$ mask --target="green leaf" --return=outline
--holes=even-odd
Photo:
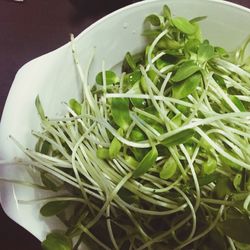
[[[223,48],[219,47],[214,47],[215,54],[219,56],[220,57],[228,57],[229,55],[227,51]]]
[[[109,152],[109,157],[112,159],[116,157],[119,153],[121,149],[122,145],[118,139],[116,138],[114,138],[111,143],[110,145]]]
[[[131,156],[127,155],[124,156],[126,162],[127,162],[128,165],[134,167],[132,168],[136,168],[139,163],[136,159]]]
[[[182,131],[172,136],[168,137],[168,138],[161,142],[161,144],[167,147],[173,146],[185,143],[186,142],[194,135],[194,130],[192,129],[189,129]]]
[[[163,8],[163,15],[167,20],[171,19],[171,12],[170,8],[166,5],[164,5]]]
[[[106,84],[108,85],[117,83],[119,82],[119,78],[116,74],[115,72],[111,71],[105,71]],[[103,72],[99,72],[96,77],[96,83],[102,85],[104,80],[103,77]]]
[[[186,116],[190,114],[190,108],[186,106],[179,104],[177,104],[176,107],[182,114],[186,115]]]
[[[96,152],[97,157],[104,160],[107,159],[109,159],[109,149],[105,148],[98,148]]]
[[[123,84],[124,85],[126,85],[126,90],[122,92],[126,92],[132,94],[140,94],[142,93],[141,89],[140,84],[141,77],[140,77],[134,82],[133,83],[126,79],[128,77],[126,76],[125,75],[124,80],[125,80]]]
[[[239,98],[233,95],[231,95],[230,98],[237,108],[242,112],[246,112],[247,111],[244,105]]]
[[[122,67],[121,72],[125,72],[127,73],[135,71],[137,67],[137,65],[142,64],[144,64],[144,52],[137,53],[132,55],[128,52],[127,52],[122,63]],[[150,33],[153,33],[160,34],[161,31],[160,30],[156,31],[149,30],[148,32]],[[154,37],[158,35],[149,34],[145,34],[145,36],[152,36]],[[145,33],[147,33],[147,32],[146,30]]]
[[[133,127],[135,128],[131,131],[130,136],[131,140],[136,142],[138,141],[142,141],[146,139],[146,135],[145,134],[140,128],[136,127]]]
[[[125,131],[126,131],[130,124],[131,123],[131,119],[129,113],[129,99],[127,98],[113,98],[111,104],[111,111],[114,122]]]
[[[166,66],[170,65],[166,60],[162,60],[161,58],[156,61],[156,65],[157,69],[161,70],[163,68]]]
[[[250,236],[249,238],[250,232],[250,222],[249,218],[243,219],[228,219],[220,223],[219,226],[224,233],[228,236],[232,238],[232,239],[242,243],[250,244]]]
[[[242,175],[240,174],[236,174],[233,180],[233,184],[236,190],[239,192],[241,191],[241,186],[240,188],[242,180]]]
[[[203,63],[204,62],[208,61],[209,59],[213,58],[214,54],[214,47],[210,45],[207,41],[204,41],[200,46],[198,50],[198,60]]]
[[[144,108],[147,106],[147,101],[146,103],[145,99],[137,98],[130,98],[130,100],[134,107],[141,108],[143,109]]]
[[[181,99],[186,97],[190,94],[194,92],[199,85],[202,79],[202,78],[200,73],[196,73],[184,80],[184,81],[173,84],[173,85],[172,89],[173,97],[177,99]]]
[[[139,201],[138,195],[137,197],[135,194],[124,188],[121,188],[118,193],[118,196],[123,200],[129,204],[131,204]]]
[[[178,82],[183,80],[189,77],[195,73],[200,70],[200,68],[197,64],[192,61],[187,61],[183,63],[182,63],[178,69],[177,70],[174,76],[171,78],[173,82]]]
[[[119,153],[121,149],[122,145],[120,141],[115,137],[114,137],[110,145],[109,150],[109,157],[112,159],[116,157]],[[123,135],[123,131],[120,127],[117,132],[118,132],[118,134],[122,136]]]
[[[51,216],[56,215],[62,211],[67,207],[68,207],[69,203],[68,201],[52,201],[47,203],[40,209],[40,213],[45,217],[47,217]]]
[[[152,14],[150,15],[145,18],[145,22],[149,22],[151,25],[155,26],[159,26],[164,23],[164,20],[162,16],[156,14]]]
[[[184,48],[187,53],[193,52],[191,53],[197,53],[200,45],[200,41],[197,39],[189,39],[186,43]]]
[[[153,38],[157,37],[161,32],[161,30],[159,29],[153,29],[155,30],[149,29],[145,29],[142,33],[143,36]]]
[[[204,20],[208,17],[206,16],[198,16],[200,17],[196,17],[188,21],[191,23],[199,22]]]
[[[170,64],[175,64],[179,61],[180,57],[181,57],[183,56],[183,52],[178,49],[165,49],[164,52],[166,54],[165,58],[167,59]]]
[[[72,240],[63,233],[59,232],[55,232],[48,234],[46,238],[42,243],[42,246],[43,250],[72,250]]]
[[[172,22],[176,28],[180,30],[180,31],[189,35],[194,34],[196,31],[196,27],[189,21],[185,18],[183,17],[174,17],[176,18],[172,18]]]
[[[182,117],[181,119],[182,114],[180,113],[177,114],[171,119],[173,123],[179,127],[181,126],[182,122]]]
[[[41,119],[41,120],[45,120],[46,118],[43,107],[42,106],[39,96],[38,94],[35,100],[35,105],[39,115]]]
[[[149,149],[141,148],[130,148],[130,149],[134,156],[136,160],[140,162],[145,156],[149,151]]]
[[[159,122],[150,117],[147,116],[143,114],[139,114],[139,117],[145,121],[149,125],[153,127],[154,123],[155,124],[159,125]],[[153,109],[153,113],[152,111],[151,113],[152,110],[149,110],[152,108],[149,106],[144,109],[145,114],[147,112],[149,114],[156,115],[154,116],[159,117],[159,114],[157,110]],[[163,127],[165,127],[164,124]],[[160,130],[162,129],[160,128],[159,128]],[[158,129],[157,130],[158,132]],[[164,130],[165,132],[165,129]]]
[[[62,188],[63,184],[64,183],[53,175],[46,172],[42,172],[41,175],[41,179],[43,184],[50,190],[55,191],[55,192],[60,190]]]
[[[137,70],[136,69],[136,63],[134,59],[130,53],[128,51],[125,56],[125,60],[128,65],[132,70],[133,71]]]
[[[125,75],[124,78],[124,84],[133,85],[137,82],[140,81],[141,77],[141,72],[137,70],[134,71]]]
[[[171,157],[167,159],[162,168],[160,172],[160,178],[163,179],[167,180],[168,179],[172,178],[176,172],[177,168],[177,164],[173,157],[171,155]]]
[[[147,73],[149,78],[153,81],[152,82],[156,83],[159,78],[159,76],[154,70],[150,69]]]
[[[170,39],[164,36],[157,44],[157,47],[163,49],[169,49],[173,50],[178,49],[182,47],[182,44],[179,42],[175,40]]]
[[[206,175],[210,175],[210,174],[214,173],[217,167],[217,162],[215,158],[210,155],[208,155],[208,159],[207,160],[203,165],[203,169],[202,169],[204,174]]]
[[[166,127],[165,126],[160,124],[156,122],[154,122],[149,125],[161,134],[165,133],[166,131]]]
[[[81,115],[82,110],[82,106],[77,100],[73,99],[72,98],[69,102],[69,106],[77,115]]]
[[[218,174],[217,173],[213,173],[211,174],[199,177],[198,178],[199,185],[200,187],[206,185],[210,184],[211,183],[216,181],[218,177]]]
[[[194,22],[192,23],[196,30],[192,35],[189,35],[189,38],[192,39],[196,39],[200,41],[202,41],[202,34],[199,24],[196,22]]]
[[[195,148],[195,145],[193,143],[189,144],[191,143],[187,143],[185,146],[186,149],[189,155],[192,156],[194,152]]]
[[[135,170],[134,169],[133,176],[135,178],[137,178],[145,173],[154,165],[156,160],[158,156],[158,152],[156,148],[156,147],[153,146],[152,148],[145,156],[140,162]]]
[[[213,77],[217,84],[223,88],[226,88],[226,85],[224,80],[220,75],[214,74],[213,73]]]

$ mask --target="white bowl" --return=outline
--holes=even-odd
[[[239,46],[249,33],[250,15],[250,10],[246,8],[227,2],[214,0],[159,0],[155,1],[145,1],[134,4],[119,10],[103,18],[85,30],[76,39],[76,45],[82,66],[87,65],[92,49],[95,48],[95,58],[90,73],[90,79],[94,80],[95,74],[101,70],[102,60],[106,62],[105,68],[109,68],[121,61],[127,51],[136,52],[143,48],[144,40],[141,34],[144,17],[153,12],[160,12],[164,4],[168,4],[175,15],[191,18],[199,16],[209,16],[201,24],[204,36],[213,43],[229,49]],[[11,160],[16,156],[24,157],[20,151],[8,137],[12,134],[19,142],[28,147],[34,147],[35,140],[31,133],[32,129],[39,130],[39,119],[34,105],[35,97],[39,94],[48,116],[55,116],[59,113],[64,112],[62,102],[78,96],[79,85],[71,53],[70,44],[66,45],[52,52],[33,60],[25,65],[18,71],[10,91],[2,116],[0,131],[0,154],[2,159]],[[30,200],[45,197],[47,193],[17,184],[2,183],[0,192],[1,204],[7,215],[42,241],[48,231],[61,225],[54,219],[44,220],[39,214],[40,203],[20,204],[17,200]],[[16,166],[6,165],[0,167],[0,178],[27,180],[33,181],[27,171]]]

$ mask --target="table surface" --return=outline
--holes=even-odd
[[[118,0],[111,0],[107,1],[95,0],[88,1],[80,0],[25,0],[22,2],[11,0],[0,0],[0,29],[1,33],[0,38],[0,117],[6,100],[6,99],[17,70],[25,63],[36,57],[53,50],[68,42],[69,37],[69,33],[78,34],[96,20],[110,12],[123,6],[138,1]],[[12,221],[5,215],[0,206],[0,248],[6,250],[37,250],[41,249],[40,242],[24,229]],[[250,8],[250,0],[231,0],[231,2],[237,3]]]

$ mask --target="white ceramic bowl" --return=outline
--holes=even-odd
[[[147,14],[161,11],[163,5],[168,4],[175,15],[191,18],[198,16],[209,16],[206,20],[201,23],[202,29],[205,37],[215,44],[220,45],[228,49],[232,49],[240,45],[249,33],[250,15],[250,10],[246,8],[227,2],[215,0],[156,0],[154,1],[143,1],[121,9],[105,17],[89,27],[76,38],[76,46],[80,57],[80,61],[83,66],[87,64],[92,48],[95,48],[95,58],[90,73],[90,79],[94,79],[95,74],[100,71],[103,59],[106,63],[106,68],[111,67],[121,61],[127,51],[135,52],[143,48],[144,40],[141,34],[144,19]],[[34,147],[35,139],[31,135],[31,129],[39,130],[39,119],[34,104],[35,97],[39,94],[48,116],[55,116],[59,113],[64,112],[62,102],[78,96],[78,81],[71,53],[70,44],[66,45],[52,52],[33,60],[22,67],[18,72],[11,88],[2,116],[0,131],[0,154],[2,159],[10,160],[17,156],[24,157],[8,136],[12,134],[19,142],[28,147]],[[48,231],[59,226],[55,219],[44,220],[39,214],[40,203],[20,204],[17,200],[30,200],[45,197],[46,193],[16,184],[2,183],[0,191],[1,204],[7,215],[42,241]],[[6,165],[0,167],[0,177],[9,179],[32,180],[29,173],[17,166]]]

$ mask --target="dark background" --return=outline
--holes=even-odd
[[[24,0],[24,2],[16,2],[13,0],[0,0],[0,116],[1,116],[5,101],[17,70],[25,63],[36,57],[53,50],[69,41],[69,33],[79,34],[83,30],[92,23],[101,17],[121,7],[137,1],[119,0],[30,0]],[[12,221],[5,215],[0,206],[0,249],[5,250],[41,250],[40,242],[25,230]],[[250,0],[231,0],[231,1],[250,8]]]

